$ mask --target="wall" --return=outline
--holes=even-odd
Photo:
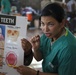
[[[41,6],[41,1],[46,1],[44,2],[50,1],[63,1],[61,0],[18,0],[21,2],[21,6],[25,5],[26,6],[31,6],[35,9],[40,9],[42,5],[43,6],[45,3],[42,4]],[[70,0],[65,0],[66,2]]]
[[[20,0],[21,4],[21,5],[30,6],[31,6],[35,9],[40,9],[41,7],[41,3],[40,5],[41,0]]]

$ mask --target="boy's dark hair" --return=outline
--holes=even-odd
[[[64,20],[65,14],[64,9],[63,8],[60,4],[55,2],[56,3],[47,4],[49,5],[45,6],[41,13],[41,16],[39,17],[44,16],[51,16],[57,20],[58,22],[62,22],[63,18]]]

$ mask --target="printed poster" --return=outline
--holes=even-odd
[[[21,44],[21,40],[22,38],[26,38],[27,28],[27,22],[28,24],[27,19],[28,18],[19,16],[14,16],[0,15],[0,75],[21,75],[14,69],[13,68],[13,67],[21,65],[23,65],[24,61],[24,54]]]

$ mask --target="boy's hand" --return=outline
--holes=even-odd
[[[26,54],[27,55],[31,52],[32,48],[32,45],[31,44],[27,39],[23,38],[22,40],[21,38],[22,47],[24,51]]]

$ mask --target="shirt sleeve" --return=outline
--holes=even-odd
[[[59,57],[59,62],[58,75],[76,75],[76,47],[74,46],[68,46],[70,47],[66,47],[61,54],[60,59]]]

